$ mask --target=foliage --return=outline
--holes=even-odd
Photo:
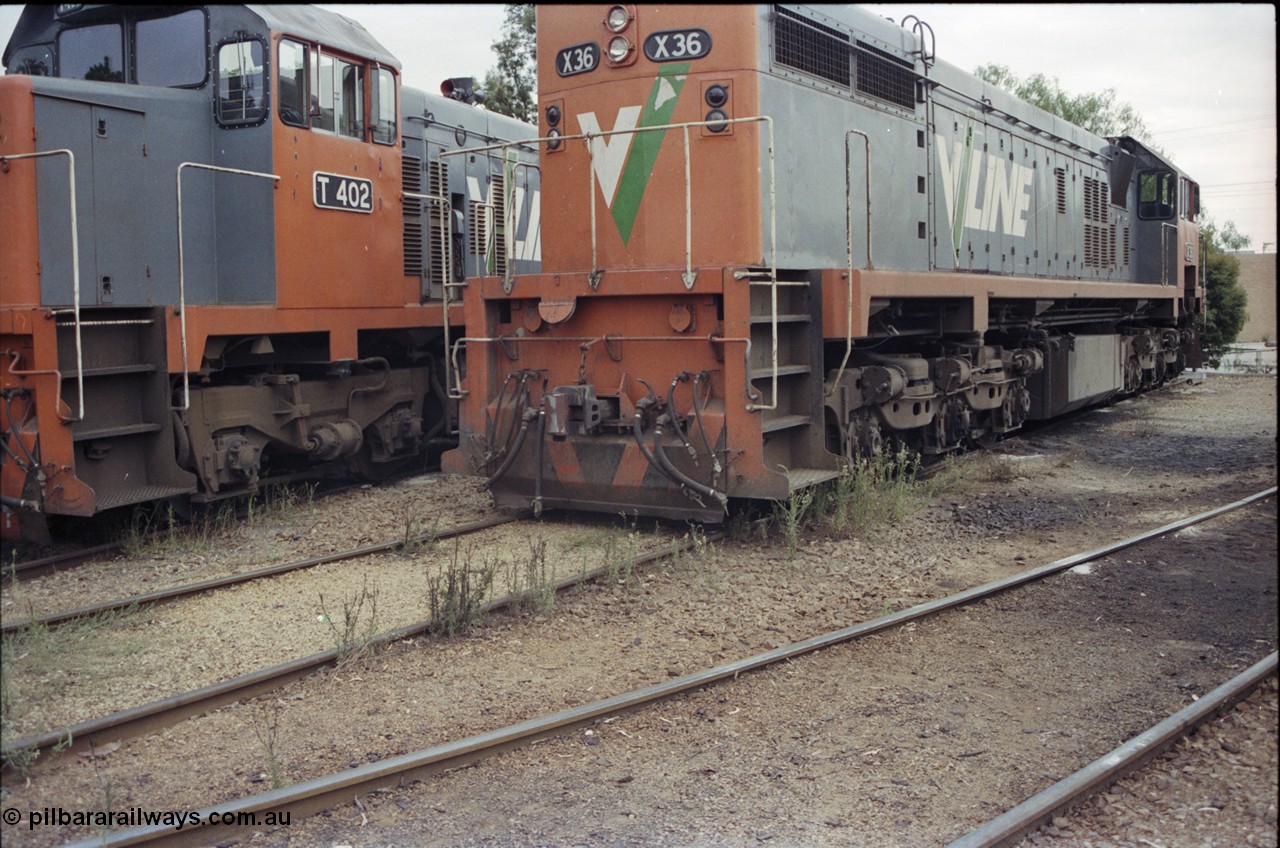
[[[1234,224],[1228,221],[1221,229],[1206,220],[1201,227],[1206,246],[1204,259],[1206,268],[1205,303],[1205,323],[1201,333],[1201,346],[1208,365],[1216,368],[1228,347],[1234,343],[1248,318],[1246,292],[1239,286],[1239,263],[1228,251],[1241,250],[1249,246],[1251,239],[1239,233]]]
[[[1005,90],[1019,98],[1100,136],[1115,136],[1128,135],[1146,141],[1151,133],[1134,107],[1130,104],[1117,102],[1117,92],[1113,87],[1097,93],[1071,94],[1064,90],[1058,80],[1038,73],[1021,80],[1005,65],[989,64],[976,68],[975,75],[987,82]]]
[[[498,66],[486,74],[483,86],[485,105],[488,110],[529,122],[536,121],[536,24],[534,4],[506,4],[502,37],[492,45],[498,59]]]

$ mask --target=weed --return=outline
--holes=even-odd
[[[808,513],[815,500],[816,494],[813,489],[805,489],[794,492],[785,504],[781,502],[774,502],[773,510],[775,523],[780,527],[786,538],[789,558],[794,558],[797,551],[800,533],[806,523]]]
[[[624,514],[622,516],[621,539],[616,531],[611,532],[606,538],[604,548],[604,563],[607,567],[607,579],[609,583],[628,583],[633,573],[635,551],[640,534],[634,517],[630,518]]]
[[[530,541],[530,554],[521,567],[517,566],[515,574],[510,575],[509,584],[520,608],[539,614],[545,614],[555,607],[555,582],[546,562],[546,540],[540,537],[535,541]]]
[[[279,789],[289,784],[283,773],[283,767],[277,749],[282,704],[278,699],[260,705],[254,716],[254,729],[266,761],[272,789]]]
[[[366,578],[357,594],[343,598],[341,623],[336,623],[326,607],[324,594],[318,595],[323,619],[327,624],[336,642],[339,664],[346,664],[369,656],[373,652],[379,627],[377,611],[378,590],[369,588]]]
[[[95,778],[102,792],[102,801],[101,812],[108,813],[116,809],[114,785],[103,778],[99,764],[99,757],[96,747],[90,742],[90,758],[93,765]],[[110,829],[109,824],[99,823],[94,826],[96,836],[105,843],[105,838]]]
[[[437,515],[435,521],[430,530],[423,533],[415,533],[418,525],[414,507],[406,506],[403,514],[404,530],[404,539],[401,546],[401,553],[405,555],[411,555],[421,549],[432,547],[438,539],[439,527],[441,516]]]
[[[470,563],[472,548],[468,548],[466,558],[460,562],[460,542],[456,542],[452,558],[444,573],[430,576],[427,582],[428,596],[432,625],[430,629],[435,634],[449,636],[464,633],[479,619],[484,600],[491,588],[499,565],[496,560],[487,562],[479,568],[473,569]]]

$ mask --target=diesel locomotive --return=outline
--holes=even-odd
[[[890,443],[929,457],[992,441],[1033,422],[1155,386],[1200,360],[1198,337],[1203,291],[1197,183],[1133,137],[1099,138],[944,62],[928,23],[909,17],[902,26],[851,6],[625,5],[538,7],[539,140],[544,197],[541,269],[530,274],[514,269],[470,281],[463,295],[465,335],[451,340],[451,394],[460,404],[460,446],[445,456],[445,469],[480,475],[500,506],[570,508],[718,522],[730,498],[785,499],[795,490],[838,476],[843,465]]]
[[[251,493],[269,481],[352,472],[373,480],[440,450],[456,437],[446,342],[462,318],[457,294],[466,276],[537,271],[539,176],[533,126],[474,107],[470,80],[447,80],[438,95],[401,86],[401,64],[355,20],[306,6],[148,6],[65,4],[25,8],[3,56],[0,101],[0,470],[6,538],[37,529],[47,515],[90,516],[125,505],[198,502]],[[488,154],[452,155],[462,148],[504,143]]]

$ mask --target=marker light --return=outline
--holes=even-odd
[[[556,105],[550,105],[546,111],[546,118],[547,122],[550,127],[555,127],[559,125],[561,117],[561,109]]]
[[[710,87],[706,90],[704,97],[707,105],[715,109],[722,107],[728,100],[728,90],[722,85],[717,84]]]
[[[724,131],[727,127],[727,115],[722,111],[717,108],[707,113],[704,120],[708,122],[707,129],[714,133],[719,133]]]
[[[617,33],[622,31],[626,27],[630,20],[630,16],[625,8],[621,6],[615,6],[609,9],[606,19],[606,25],[610,31]]]
[[[608,49],[608,54],[611,61],[616,62],[620,62],[624,60],[630,52],[631,48],[630,42],[624,36],[616,36],[609,42]]]
[[[549,150],[558,150],[562,143],[560,137],[562,134],[558,128],[553,128],[548,131],[547,135],[549,139],[547,142],[547,146]]]

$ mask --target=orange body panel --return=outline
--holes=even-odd
[[[677,129],[607,135],[596,141],[593,156],[585,139],[567,140],[558,151],[542,151],[543,196],[563,198],[562,213],[543,233],[543,270],[588,270],[592,269],[591,203],[596,204],[597,266],[617,269],[683,267],[686,260],[686,220],[691,217],[691,259],[695,265],[758,264],[763,261],[760,186],[761,150],[765,124],[743,122],[719,134],[697,127],[688,129],[688,184],[686,180],[686,130]],[[708,56],[690,61],[655,64],[642,59],[624,67],[609,67],[605,61],[594,72],[561,78],[551,60],[558,49],[585,42],[607,43],[608,31],[590,11],[539,15],[539,45],[549,60],[540,63],[539,94],[543,109],[541,133],[546,135],[546,106],[557,103],[564,113],[561,128],[565,135],[703,121],[708,111],[703,92],[710,84],[722,84],[730,91],[729,118],[755,116],[758,32],[753,6],[675,6],[645,7],[627,31],[637,50],[648,33],[695,27],[710,33],[712,48]],[[686,205],[686,185],[691,204],[691,216]]]
[[[37,305],[40,301],[38,222],[36,211],[36,169],[38,160],[14,160],[0,165],[0,255],[5,258],[0,264],[0,285],[6,305],[16,304]],[[20,75],[0,76],[0,156],[35,153],[34,124],[34,103],[31,78]]]
[[[399,306],[419,301],[415,283],[403,274],[402,245],[401,160],[399,143],[382,145],[286,125],[273,115],[274,172],[281,177],[275,193],[277,305],[282,308],[342,308]],[[314,200],[314,176],[318,172],[372,180],[372,213],[318,207]]]

